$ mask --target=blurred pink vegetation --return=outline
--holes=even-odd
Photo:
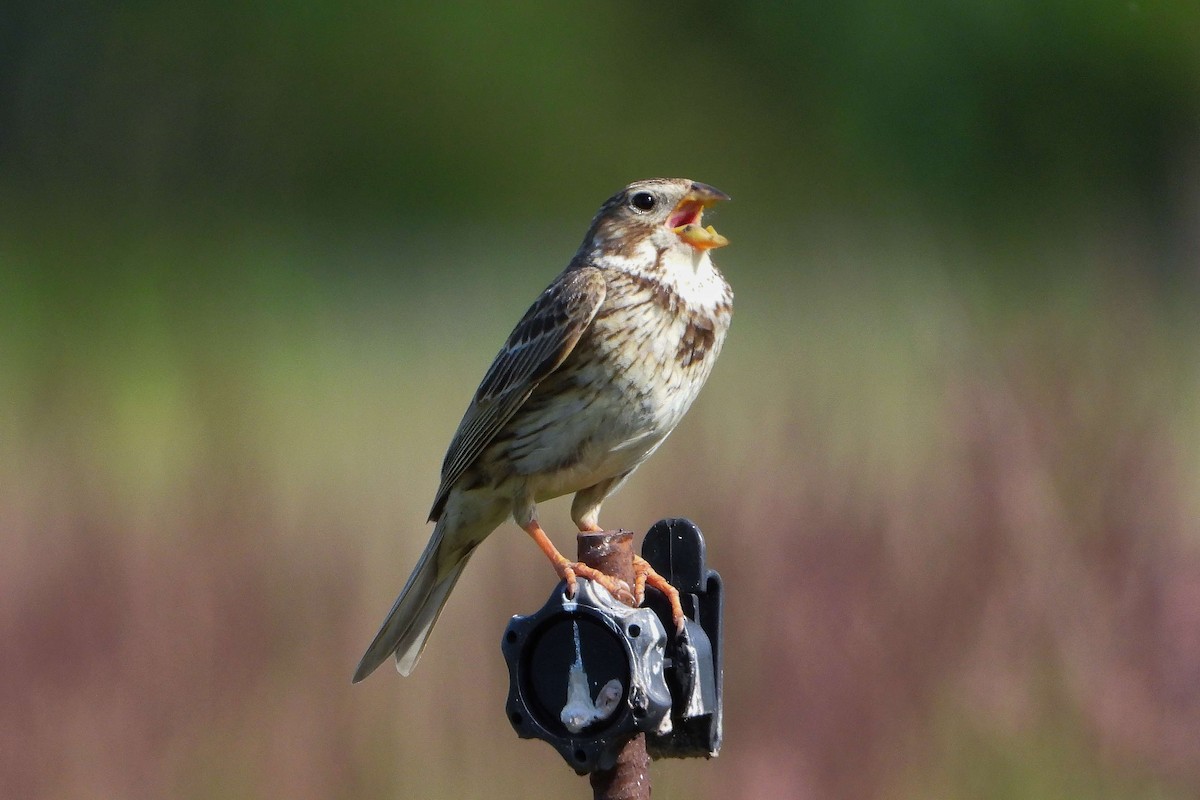
[[[1149,387],[1163,343],[1133,311],[1084,332],[1050,324],[1018,325],[923,374],[936,401],[931,438],[903,469],[838,450],[813,386],[796,392],[797,375],[766,388],[742,383],[774,361],[764,348],[718,368],[711,395],[614,508],[625,525],[681,513],[699,522],[728,585],[727,746],[717,762],[661,765],[656,796],[776,798],[946,796],[1045,796],[1200,791],[1200,563],[1190,466],[1178,432],[1181,417]],[[376,481],[357,493],[336,482],[280,490],[290,478],[235,447],[208,448],[189,466],[190,482],[132,508],[95,468],[86,444],[48,427],[3,482],[0,625],[0,796],[78,798],[440,796],[587,794],[548,747],[516,739],[502,717],[505,674],[496,644],[506,615],[536,609],[553,580],[521,533],[509,525],[486,544],[434,635],[425,661],[408,682],[386,670],[352,690],[350,670],[425,536],[422,501],[410,488],[384,491],[411,472],[434,480],[440,452],[404,452],[354,468]],[[780,412],[751,411],[743,393],[774,392]],[[721,431],[733,419],[745,434],[739,448],[726,448]],[[546,524],[568,548],[565,513]],[[385,414],[375,403],[342,413]],[[803,373],[805,354],[798,344],[791,364]],[[391,537],[408,537],[401,557]],[[439,395],[420,402],[455,405]]]

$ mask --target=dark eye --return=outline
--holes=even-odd
[[[639,191],[632,196],[630,200],[631,207],[643,212],[651,210],[655,206],[656,198],[652,193],[644,191]]]

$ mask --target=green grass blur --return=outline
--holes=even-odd
[[[124,6],[8,4],[0,35],[0,797],[163,798],[586,796],[588,790],[547,746],[516,739],[502,713],[507,681],[497,642],[509,615],[536,610],[554,583],[542,557],[511,524],[481,547],[410,680],[382,672],[351,688],[351,670],[423,545],[441,457],[470,394],[512,324],[572,253],[598,203],[630,179],[686,174],[734,195],[712,221],[733,243],[717,257],[737,295],[733,332],[707,390],[670,442],[605,507],[604,524],[642,530],[665,515],[697,520],[728,586],[726,747],[716,761],[655,764],[656,798],[1185,798],[1200,792],[1200,286],[1200,7],[1184,3],[867,3],[812,7],[752,1],[739,4],[304,4],[225,9],[191,2]],[[541,517],[561,548],[572,548],[566,500],[549,503]]]

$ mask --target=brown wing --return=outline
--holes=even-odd
[[[534,388],[564,361],[594,317],[605,296],[606,284],[598,268],[586,267],[563,272],[541,295],[528,310],[512,332],[485,375],[454,436],[443,463],[441,481],[430,516],[431,521],[439,517],[449,491],[529,397]]]

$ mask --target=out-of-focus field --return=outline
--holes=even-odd
[[[506,676],[497,641],[508,616],[538,608],[554,581],[544,560],[513,525],[500,529],[475,558],[412,679],[385,670],[352,688],[349,674],[429,533],[424,521],[445,445],[476,382],[510,326],[568,256],[577,233],[506,232],[508,248],[435,236],[329,237],[316,233],[8,238],[0,257],[7,274],[0,304],[4,364],[0,384],[0,797],[121,798],[587,796],[587,788],[546,745],[516,739],[502,713]],[[978,258],[1005,275],[1004,257],[920,242],[809,232],[796,247],[738,221],[732,205],[720,225],[735,241],[720,260],[737,291],[734,331],[707,391],[673,438],[606,507],[603,523],[642,530],[660,516],[685,515],[700,523],[728,587],[726,747],[717,761],[656,764],[656,798],[797,797],[1188,798],[1200,791],[1200,359],[1200,335],[1187,294],[1167,291],[1134,256],[1080,274],[1095,252],[1045,250],[1017,290],[979,278]],[[572,548],[566,504],[556,500],[542,514],[561,548]]]
[[[479,549],[410,680],[385,671],[351,687],[351,671],[422,549],[443,451],[478,380],[518,316],[570,257],[599,203],[628,181],[660,175],[707,181],[735,198],[705,218],[733,242],[717,256],[737,292],[732,333],[707,389],[674,436],[605,507],[602,523],[642,531],[662,516],[687,515],[700,525],[728,588],[725,746],[718,760],[654,765],[659,800],[940,798],[1170,800],[1200,797],[1200,21],[1200,3],[1056,0],[775,2],[269,3],[101,3],[6,0],[0,15],[0,800],[586,797],[590,790],[546,744],[518,740],[503,715],[507,676],[497,645],[508,616],[538,609],[555,582],[543,556],[510,524]],[[562,550],[574,547],[566,500],[545,505],[541,517]]]

